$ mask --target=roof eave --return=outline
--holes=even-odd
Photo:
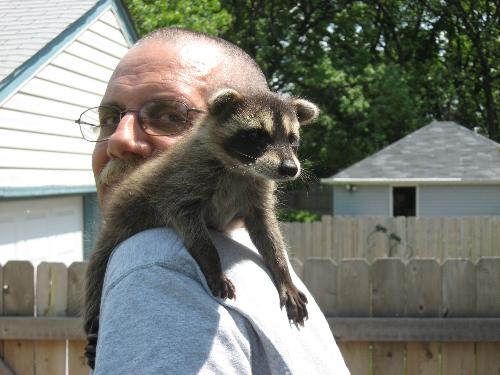
[[[337,185],[351,184],[364,185],[397,185],[410,184],[414,185],[418,184],[435,185],[500,185],[500,176],[499,178],[489,179],[474,179],[452,178],[324,178],[320,180],[322,184]]]

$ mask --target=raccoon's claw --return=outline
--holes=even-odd
[[[297,326],[304,326],[304,320],[308,318],[308,314],[306,306],[307,302],[307,297],[300,291],[296,287],[292,285],[293,286],[286,286],[282,288],[282,292],[280,294],[280,304],[281,308],[286,305],[287,314],[288,318]]]
[[[218,278],[214,278],[207,280],[207,282],[214,296],[219,297],[225,300],[225,299],[229,298],[231,299],[235,299],[235,288],[231,281],[224,275],[222,275]]]

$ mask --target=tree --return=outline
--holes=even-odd
[[[135,26],[140,35],[142,36],[161,27],[172,26],[187,28],[208,33],[214,35],[223,32],[229,28],[232,22],[232,16],[228,11],[222,8],[219,0],[199,0],[195,2],[188,0],[173,0],[169,1],[161,0],[127,0],[126,3],[133,18]]]
[[[471,128],[477,126],[483,127],[492,139],[500,140],[498,107],[500,103],[500,11],[496,2],[485,0],[426,0],[422,1],[402,0],[295,0],[275,0],[165,1],[128,0],[130,9],[142,33],[161,26],[185,26],[217,35],[236,43],[254,57],[265,73],[273,90],[303,96],[317,103],[322,111],[319,122],[304,129],[301,156],[318,177],[331,175],[424,125],[432,119],[453,120]]]

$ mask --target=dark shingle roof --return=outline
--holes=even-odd
[[[70,25],[81,17],[96,4],[98,0],[26,0],[20,1],[0,0],[0,81],[1,81],[61,33]]]
[[[500,144],[489,139],[453,122],[442,122],[434,121],[374,154],[333,176],[322,181],[329,183],[352,181],[353,182],[381,182],[385,180],[407,180],[420,181],[445,180],[467,182],[477,182],[500,181]]]

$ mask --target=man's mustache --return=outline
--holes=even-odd
[[[113,185],[121,180],[133,170],[140,164],[139,160],[131,160],[111,159],[105,166],[99,175],[96,182],[97,185],[104,185],[109,186]]]

